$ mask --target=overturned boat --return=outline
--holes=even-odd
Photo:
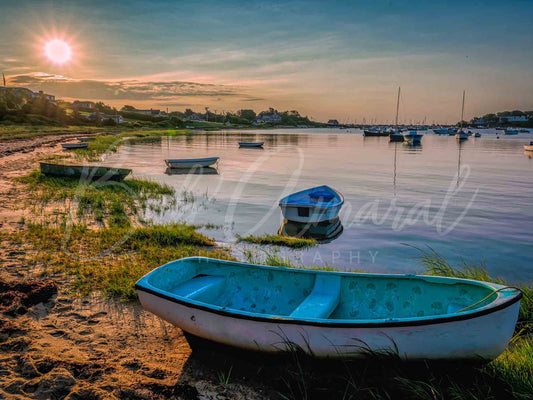
[[[403,359],[414,360],[445,359],[493,359],[502,353],[512,336],[517,320],[522,293],[518,290],[491,283],[464,279],[429,276],[331,272],[271,267],[198,257],[192,257],[170,262],[150,272],[136,283],[139,299],[144,308],[180,328],[192,339],[199,337],[210,341],[243,349],[274,353],[298,347],[317,357],[358,357],[373,352],[393,353]]]

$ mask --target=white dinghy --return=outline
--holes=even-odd
[[[401,359],[414,360],[464,359],[493,359],[502,353],[512,336],[517,320],[522,293],[518,290],[491,283],[464,279],[428,276],[332,272],[271,267],[198,257],[192,257],[170,262],[150,272],[136,283],[137,294],[144,308],[183,330],[189,339],[203,338],[210,341],[243,349],[274,353],[298,346],[314,356],[335,358],[363,356],[369,352],[395,352]]]
[[[212,157],[208,158],[184,159],[165,159],[166,166],[170,168],[188,168],[186,169],[209,167],[217,163],[220,157]]]
[[[281,208],[284,218],[290,221],[305,223],[315,223],[332,220],[337,217],[344,202],[343,195],[330,187],[323,185],[294,193],[280,200],[279,205]]]

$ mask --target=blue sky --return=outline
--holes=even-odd
[[[86,99],[101,98],[114,105],[129,104],[180,109],[187,107],[233,110],[240,108],[264,109],[270,106],[280,109],[296,109],[316,119],[367,120],[391,121],[394,117],[395,92],[402,85],[401,119],[451,122],[459,119],[461,91],[467,90],[466,116],[511,109],[533,109],[533,45],[533,1],[372,1],[329,2],[321,1],[242,1],[190,2],[133,0],[125,1],[18,1],[1,5],[0,14],[0,35],[8,40],[0,40],[0,70],[5,71],[10,83],[40,88],[63,97]],[[73,48],[73,59],[64,65],[53,64],[43,55],[44,42],[56,37],[64,38]]]

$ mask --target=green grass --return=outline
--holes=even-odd
[[[190,131],[184,130],[164,129],[166,130],[133,131],[127,131],[113,135],[107,135],[95,136],[95,140],[88,142],[88,147],[85,149],[77,149],[71,152],[78,158],[95,161],[99,160],[102,154],[110,152],[116,152],[120,146],[128,142],[132,143],[144,141],[149,141],[168,136],[178,136],[190,134]]]
[[[317,245],[317,241],[314,239],[301,238],[278,235],[267,235],[259,236],[249,235],[247,236],[237,236],[238,242],[246,242],[261,245],[267,245],[282,246],[299,249],[304,248],[308,248]]]
[[[26,189],[32,192],[31,204],[38,204],[44,208],[51,203],[62,203],[66,205],[76,204],[76,216],[81,220],[93,219],[101,223],[107,222],[111,226],[129,226],[132,219],[148,208],[162,210],[160,203],[166,201],[166,206],[170,207],[175,202],[174,191],[171,187],[154,182],[136,179],[127,179],[121,182],[107,181],[102,183],[98,182],[82,182],[78,179],[52,177],[48,177],[38,171],[34,170],[27,175],[15,180],[26,185]]]
[[[173,224],[132,228],[118,226],[100,229],[88,229],[83,225],[52,227],[40,224],[28,224],[28,229],[15,233],[5,233],[1,240],[8,240],[15,244],[30,244],[33,250],[28,260],[30,264],[40,269],[43,276],[50,276],[56,274],[64,274],[73,276],[71,287],[73,292],[80,295],[85,295],[96,292],[128,299],[136,298],[134,285],[137,280],[153,269],[170,261],[186,257],[199,255],[216,258],[231,259],[228,249],[216,247],[214,240],[196,232],[193,227],[183,224]]]
[[[0,141],[12,139],[28,139],[36,137],[59,134],[78,133],[82,134],[85,133],[106,132],[121,131],[125,129],[120,127],[105,127],[83,126],[52,126],[30,125],[19,124],[15,125],[4,125],[0,124]]]

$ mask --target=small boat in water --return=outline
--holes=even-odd
[[[389,136],[390,142],[403,142],[404,140],[404,138],[402,134],[398,132],[391,132]]]
[[[264,144],[264,142],[238,142],[239,146],[239,147],[246,148],[262,148]]]
[[[494,359],[503,352],[513,334],[518,315],[522,294],[519,290],[487,282],[447,277],[388,274],[354,273],[293,269],[265,266],[199,257],[192,257],[171,262],[151,271],[135,284],[142,307],[183,330],[192,347],[201,339],[246,350],[273,353],[299,348],[317,357],[343,358],[362,357],[370,353],[393,354],[405,360],[427,360]]]
[[[476,139],[477,138],[481,137],[481,134],[478,132],[474,132],[473,135]]]
[[[279,201],[279,205],[285,218],[290,221],[306,223],[315,223],[332,220],[337,217],[340,210],[344,202],[343,195],[328,186],[324,185],[304,190],[287,196]]]
[[[114,180],[116,181],[124,179],[127,175],[131,173],[131,169],[96,166],[72,165],[52,163],[40,162],[40,169],[43,174],[47,176],[59,177],[82,178],[89,180]]]
[[[531,132],[527,129],[520,129],[519,132],[522,133],[528,133]]]
[[[183,159],[166,159],[165,162],[168,168],[174,168],[187,168],[185,169],[208,167],[217,163],[220,157],[211,157],[209,158]]]
[[[93,141],[96,139],[93,137],[81,137],[77,138],[78,141],[83,142],[88,142]]]
[[[504,130],[504,134],[507,135],[516,135],[520,132],[517,130],[509,129],[505,129],[507,130]]]
[[[530,145],[524,145],[524,150],[527,151],[533,151],[533,141],[532,141],[528,144]]]
[[[419,133],[416,131],[410,131],[407,133],[403,134],[404,140],[406,143],[411,144],[419,144],[421,143],[421,139],[423,135]]]
[[[70,149],[80,149],[89,147],[87,142],[82,142],[80,143],[62,143],[61,146],[65,149],[69,150]]]
[[[389,136],[389,132],[386,130],[374,128],[372,129],[367,129],[363,130],[363,136],[368,137],[384,137]]]
[[[462,130],[458,130],[455,136],[456,139],[461,141],[466,140],[468,139],[469,135]]]

